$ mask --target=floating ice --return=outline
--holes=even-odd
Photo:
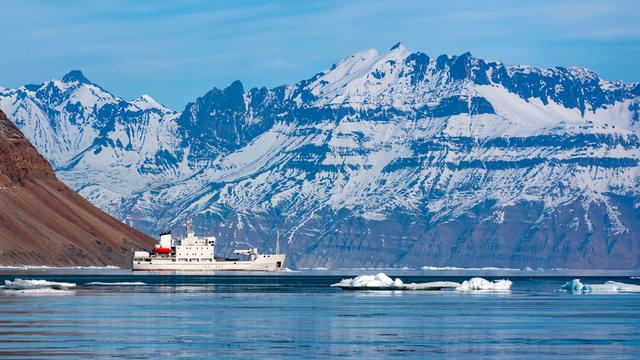
[[[6,294],[37,295],[59,295],[72,294],[75,292],[68,290],[75,287],[76,283],[55,282],[43,280],[16,279],[13,281],[5,280],[5,285],[0,287],[1,290]]]
[[[566,283],[562,286],[561,290],[569,292],[581,294],[594,293],[604,294],[609,293],[634,292],[640,292],[640,285],[629,284],[612,281],[608,281],[603,284],[585,284],[580,281],[580,279],[575,279]]]
[[[362,275],[354,278],[344,279],[337,283],[330,286],[339,287],[345,289],[378,289],[401,290],[438,290],[448,288],[455,288],[461,284],[454,282],[441,282],[413,283],[405,284],[401,279],[397,278],[394,280],[383,273],[379,273],[376,275]]]
[[[41,289],[47,288],[51,289],[60,290],[67,290],[76,286],[76,284],[74,283],[56,282],[44,280],[40,280],[20,279],[18,278],[13,281],[5,280],[5,284],[4,289],[13,290]]]
[[[480,277],[476,277],[465,281],[456,288],[457,291],[509,291],[511,287],[512,283],[510,280],[500,279],[502,280],[496,280],[492,282]]]
[[[91,282],[86,284],[87,285],[102,286],[136,286],[147,285],[146,283],[142,282]]]
[[[380,273],[376,275],[364,275],[358,276],[354,278],[344,279],[338,283],[331,285],[337,287],[360,288],[390,288],[398,286],[403,284],[400,279],[393,280],[384,273]]]
[[[404,289],[413,290],[436,290],[449,289],[453,289],[460,285],[460,284],[456,282],[436,281],[437,282],[415,283],[404,284]]]

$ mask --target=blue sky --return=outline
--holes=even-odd
[[[61,77],[71,69],[81,69],[88,78],[125,99],[132,99],[145,93],[176,110],[182,110],[185,104],[214,87],[224,87],[238,78],[248,87],[259,86],[271,87],[307,78],[353,52],[369,48],[387,49],[400,40],[413,51],[420,50],[432,56],[470,51],[476,56],[509,64],[530,64],[538,66],[583,66],[598,72],[603,79],[640,82],[640,2],[636,1],[374,1],[16,1],[8,0],[0,4],[0,22],[3,26],[3,50],[0,59],[0,86],[12,87]]]

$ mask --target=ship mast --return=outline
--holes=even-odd
[[[193,237],[194,235],[194,233],[192,227],[192,220],[189,218],[188,217],[185,221],[185,226],[187,234],[187,237]]]
[[[280,251],[279,234],[279,230],[277,230],[276,233],[277,237],[276,235],[276,247],[275,251],[276,255],[278,255]]]

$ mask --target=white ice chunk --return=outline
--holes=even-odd
[[[633,292],[640,292],[640,285],[629,284],[613,281],[608,281],[603,284],[585,284],[580,281],[580,279],[575,279],[564,284],[561,289],[570,292],[579,294],[596,293],[603,294],[610,293]]]
[[[5,280],[5,284],[4,289],[15,290],[40,289],[45,289],[47,288],[57,290],[65,290],[76,287],[76,283],[57,282],[42,280],[20,279],[18,278],[13,281]]]
[[[460,286],[456,287],[456,291],[509,291],[511,287],[512,283],[511,281],[506,279],[496,280],[492,282],[480,277],[475,277],[471,279],[464,281]]]
[[[437,282],[417,283],[410,283],[406,284],[400,279],[396,277],[395,281],[382,272],[376,275],[362,275],[354,278],[344,279],[337,283],[330,286],[339,287],[346,289],[379,289],[402,290],[438,290],[448,288],[455,288],[461,284],[454,282],[447,282],[441,281]]]

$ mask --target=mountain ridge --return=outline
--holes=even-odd
[[[293,266],[417,266],[428,265],[565,267],[562,261],[581,267],[638,267],[638,186],[640,85],[601,80],[594,72],[581,68],[510,66],[475,58],[470,53],[432,58],[398,44],[388,51],[366,50],[342,59],[329,68],[295,84],[245,90],[238,80],[225,89],[215,88],[191,102],[179,114],[149,100],[143,108],[110,94],[99,94],[98,86],[84,83],[52,103],[47,96],[38,97],[46,83],[36,90],[0,89],[0,109],[9,109],[13,119],[55,163],[56,171],[63,180],[106,211],[149,233],[177,226],[184,217],[194,217],[196,227],[226,239],[228,248],[249,241],[263,248],[272,248],[277,231],[285,237]],[[502,257],[471,244],[483,240]],[[83,140],[71,145],[64,141],[70,134]],[[510,212],[536,217],[520,219],[510,217]],[[516,239],[506,240],[510,233],[518,234]],[[55,123],[51,131],[41,125]]]

